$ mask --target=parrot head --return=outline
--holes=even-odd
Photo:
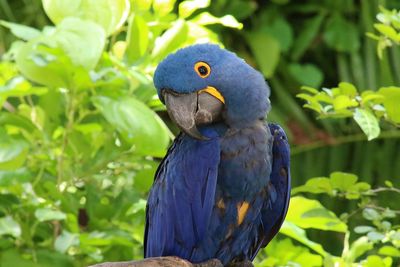
[[[187,134],[197,139],[208,139],[199,132],[197,127],[218,122],[225,123],[227,127],[236,128],[246,127],[257,120],[264,119],[270,107],[269,98],[269,88],[261,74],[233,53],[212,44],[198,44],[181,49],[165,58],[158,66],[154,75],[154,83],[160,99],[166,106],[171,119]]]

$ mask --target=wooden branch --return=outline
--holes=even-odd
[[[116,262],[110,262],[102,263],[90,266],[88,267],[223,267],[222,263],[217,259],[213,259],[202,263],[194,264],[180,258],[176,257],[168,256],[170,257],[162,257],[148,258],[141,260],[134,261]]]

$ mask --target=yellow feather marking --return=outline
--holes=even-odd
[[[247,202],[237,203],[238,217],[237,222],[239,226],[242,223],[247,213],[249,207],[249,203]]]
[[[220,209],[225,209],[225,205],[223,199],[221,198],[217,203],[217,207]]]
[[[221,93],[215,88],[210,86],[206,87],[205,89],[201,89],[199,92],[199,94],[204,92],[209,94],[213,96],[219,100],[223,103],[225,104],[225,100]]]

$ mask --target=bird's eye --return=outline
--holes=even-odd
[[[209,76],[211,72],[211,68],[210,67],[207,63],[203,62],[197,62],[194,67],[195,70],[200,77],[205,78]]]

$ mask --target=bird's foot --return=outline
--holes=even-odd
[[[254,267],[254,266],[251,261],[247,260],[244,260],[246,261],[235,262],[228,264],[227,267]]]

